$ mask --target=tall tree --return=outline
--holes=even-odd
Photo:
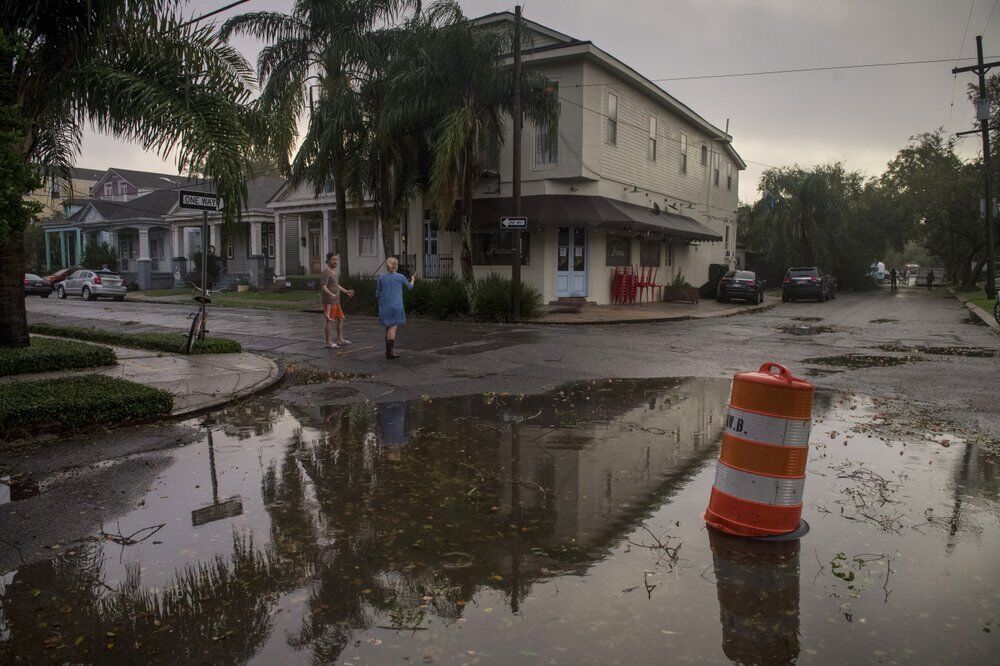
[[[265,11],[246,13],[228,20],[220,32],[225,40],[236,34],[245,34],[267,42],[258,57],[258,72],[263,84],[257,107],[262,115],[271,119],[257,139],[283,162],[291,185],[310,184],[318,196],[332,179],[336,202],[337,220],[334,236],[340,249],[342,272],[349,273],[347,246],[347,199],[359,200],[364,197],[358,158],[364,133],[365,111],[359,91],[371,72],[371,63],[379,58],[373,32],[377,26],[395,19],[411,2],[407,0],[296,0],[290,14]],[[305,133],[294,157],[290,161],[297,139],[298,120],[308,111]]]
[[[0,0],[0,108],[13,116],[13,123],[4,122],[8,145],[11,130],[22,136],[10,149],[16,165],[39,165],[48,177],[68,180],[68,169],[79,150],[83,125],[89,123],[100,130],[177,160],[178,171],[198,172],[211,179],[226,203],[225,215],[229,225],[237,218],[246,194],[242,152],[248,141],[245,107],[252,81],[252,70],[239,53],[220,40],[211,28],[184,24],[180,0]],[[25,346],[29,343],[23,296],[23,214],[6,212],[0,219],[0,345]]]
[[[456,2],[444,0],[433,5],[410,24],[400,48],[405,55],[399,58],[390,75],[392,82],[382,114],[382,123],[388,133],[415,127],[428,128],[432,157],[428,192],[439,220],[448,230],[460,232],[462,243],[461,258],[462,276],[470,284],[473,278],[471,243],[471,215],[473,191],[481,170],[484,145],[499,145],[504,135],[505,120],[512,116],[514,82],[512,70],[505,62],[512,52],[513,31],[479,28],[466,18]],[[522,73],[521,94],[525,117],[534,122],[548,122],[553,134],[557,133],[558,100],[542,73],[528,68]]]

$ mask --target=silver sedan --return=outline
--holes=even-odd
[[[64,300],[69,295],[78,295],[87,300],[95,300],[100,297],[109,297],[118,300],[124,300],[127,289],[121,277],[114,273],[102,271],[94,271],[86,269],[79,269],[57,285],[57,297]]]

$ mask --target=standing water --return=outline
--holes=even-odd
[[[455,398],[356,405],[291,406],[268,400],[252,400],[186,424],[200,433],[197,442],[177,448],[125,514],[109,517],[91,538],[53,547],[59,555],[0,574],[0,662],[296,663],[661,663],[665,661],[986,663],[996,660],[1000,609],[1000,484],[995,459],[972,443],[951,439],[887,442],[871,433],[877,406],[867,399],[818,397],[803,515],[813,527],[801,540],[773,543],[732,538],[707,530],[701,518],[711,490],[729,393],[727,380],[584,381],[536,396],[473,395]],[[44,492],[22,502],[45,502]]]

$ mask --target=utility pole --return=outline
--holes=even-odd
[[[521,78],[521,5],[516,5],[513,33],[513,151],[512,186],[513,212],[514,217],[521,217],[521,169],[522,137]],[[511,298],[513,319],[519,319],[521,314],[521,231],[513,228],[510,232],[511,262]]]
[[[977,49],[977,65],[952,69],[953,74],[969,71],[974,71],[978,74],[979,82],[979,98],[976,105],[983,146],[986,239],[987,245],[987,270],[986,295],[990,298],[996,298],[995,279],[995,253],[993,221],[993,206],[991,182],[991,158],[989,128],[990,103],[987,95],[985,74],[990,68],[1000,65],[1000,62],[983,63],[982,35],[976,37]]]

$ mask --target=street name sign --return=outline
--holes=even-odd
[[[194,191],[179,190],[179,197],[178,208],[185,209],[211,211],[219,210],[221,201],[221,197],[217,194]]]
[[[510,230],[522,230],[527,228],[527,217],[502,217],[500,220],[500,225],[501,229]]]

